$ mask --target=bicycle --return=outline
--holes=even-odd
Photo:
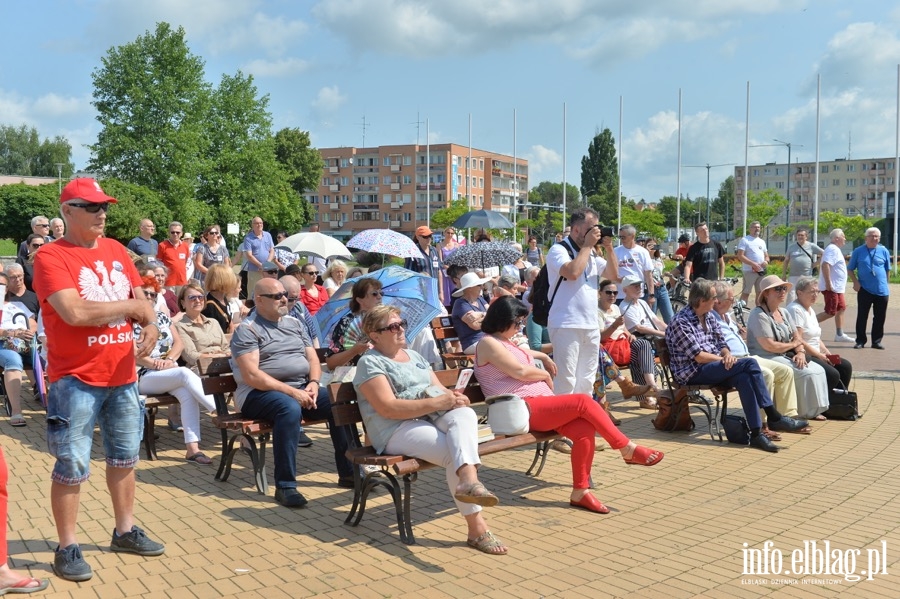
[[[684,276],[678,276],[676,277],[670,277],[670,281],[674,280],[674,286],[669,290],[671,304],[673,309],[673,313],[676,313],[688,305],[688,297],[689,285],[684,282]]]

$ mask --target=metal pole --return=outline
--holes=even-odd
[[[513,114],[513,181],[512,185],[513,197],[513,242],[515,243],[517,239],[517,223],[518,201],[517,161],[516,152],[516,109],[514,109]]]
[[[711,167],[708,163],[706,166],[707,173],[706,202],[706,221],[709,226],[710,218],[710,171]]]
[[[787,254],[788,244],[790,233],[789,229],[790,225],[791,207],[791,194],[790,190],[791,172],[791,144],[787,143],[788,153],[787,178],[786,192],[788,203],[787,201],[786,226],[787,230],[785,234],[785,255]]]
[[[678,122],[677,153],[676,197],[676,236],[680,236],[681,232],[681,210],[681,146],[682,91],[679,87],[678,96]]]
[[[900,64],[898,64],[897,110],[897,124],[895,154],[895,166],[894,175],[895,185],[894,208],[893,241],[894,259],[894,266],[893,270],[895,277],[898,269],[898,214],[900,214],[900,206],[897,205],[900,200],[900,176],[897,175],[900,173]]]
[[[819,159],[820,133],[820,102],[821,80],[821,75],[818,73],[817,78],[816,130],[815,170],[813,212],[814,216],[813,231],[813,244],[817,246],[818,242],[819,184],[819,172],[820,168]]]
[[[430,134],[429,119],[426,119],[426,225],[430,227],[430,149]]]
[[[562,201],[562,223],[563,229],[565,229],[566,223],[566,104],[564,101],[563,110],[563,178]]]
[[[621,230],[622,222],[622,197],[621,188],[622,166],[622,146],[623,124],[623,96],[620,95],[619,112],[619,144],[617,165],[618,169],[617,201],[618,206],[617,219],[617,232]]]
[[[743,221],[743,236],[747,236],[747,212],[749,200],[748,196],[749,190],[749,135],[750,113],[750,83],[748,80],[746,91],[746,109],[745,132],[745,155],[743,195],[742,215]]]

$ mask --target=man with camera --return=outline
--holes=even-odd
[[[548,328],[558,372],[554,382],[554,391],[558,394],[584,393],[591,394],[598,366],[600,338],[597,316],[599,279],[619,280],[619,272],[613,252],[611,230],[603,230],[598,224],[598,213],[588,207],[574,211],[570,216],[570,235],[560,243],[553,245],[547,253],[546,260],[550,285],[549,296],[553,296],[556,285],[560,281],[548,318]],[[595,253],[594,248],[601,241],[609,261]]]

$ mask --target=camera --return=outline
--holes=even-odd
[[[601,239],[604,237],[614,237],[614,232],[612,227],[604,227],[598,224],[594,226],[600,229],[601,233]]]

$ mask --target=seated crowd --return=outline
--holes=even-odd
[[[279,253],[276,262],[261,260],[246,302],[241,300],[242,286],[216,224],[205,228],[198,247],[177,267],[143,257],[137,258],[143,293],[157,314],[159,337],[151,354],[138,357],[140,394],[173,394],[181,408],[170,412],[170,427],[183,433],[186,461],[204,466],[213,462],[200,448],[201,414],[215,411],[214,399],[205,393],[196,367],[201,358],[230,357],[236,382],[235,406],[245,417],[272,421],[275,500],[286,507],[303,507],[308,501],[297,488],[297,448],[311,445],[300,420],[328,421],[339,486],[354,488],[353,466],[344,454],[351,445],[347,429],[335,426],[316,348],[324,338],[332,353],[326,360],[327,370],[354,366],[353,378],[367,439],[377,452],[417,457],[445,468],[448,489],[467,525],[467,545],[498,556],[509,550],[489,529],[481,510],[499,502],[480,479],[476,415],[464,393],[442,387],[432,369],[442,367],[439,350],[428,327],[407,344],[407,322],[398,308],[383,304],[382,282],[372,277],[358,278],[350,289],[349,311],[322,337],[315,315],[347,279],[358,275],[336,260],[325,270]],[[635,397],[642,409],[655,409],[660,386],[655,374],[654,339],[665,340],[670,353],[672,376],[679,385],[725,385],[735,387],[750,428],[750,447],[776,453],[778,433],[811,433],[808,420],[822,420],[835,390],[849,387],[853,366],[826,348],[813,305],[820,290],[814,277],[799,277],[794,302],[782,307],[791,284],[774,275],[763,278],[745,331],[732,317],[734,290],[725,282],[694,278],[686,307],[665,322],[648,302],[642,277],[593,274],[598,312],[584,318],[598,337],[594,393],[554,393],[557,370],[548,328],[533,321],[529,293],[545,257],[532,238],[527,249],[495,279],[455,265],[446,269],[446,307],[485,396],[515,394],[528,403],[532,431],[556,431],[566,438],[553,447],[571,453],[572,481],[569,505],[603,515],[610,511],[589,489],[597,434],[629,464],[652,466],[663,460],[663,452],[636,444],[616,427],[621,423],[611,415],[606,386],[616,381],[625,399]],[[0,276],[7,290],[0,325],[0,365],[12,413],[11,426],[25,426],[19,397],[23,370],[30,365],[33,337],[40,334],[38,300],[29,288],[34,254],[53,238],[33,233],[25,242],[23,255]],[[144,222],[138,250],[148,249],[153,224]],[[610,253],[599,240],[589,249],[595,257]],[[177,278],[182,266],[193,268],[193,278]],[[169,232],[177,241],[181,224],[171,222]],[[631,380],[618,369],[629,368]]]

